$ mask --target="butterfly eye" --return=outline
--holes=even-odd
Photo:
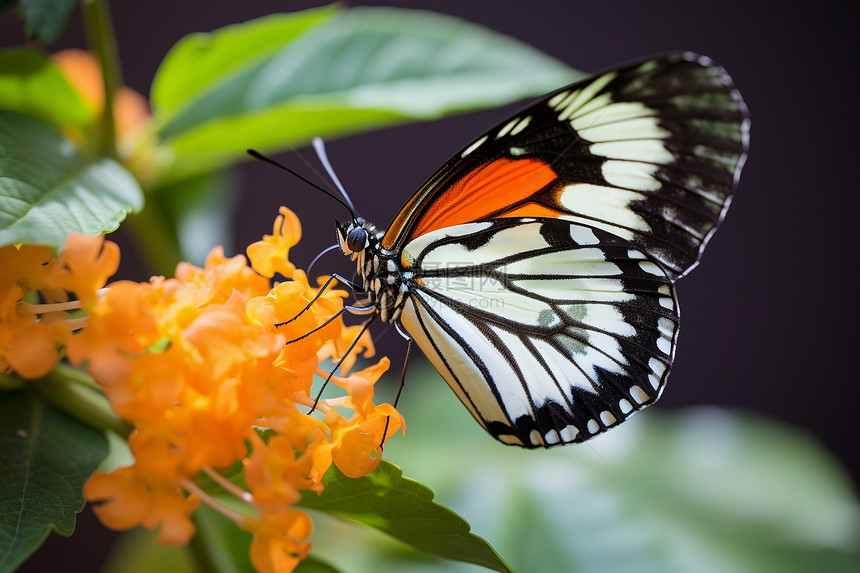
[[[356,253],[365,249],[368,243],[367,231],[361,227],[356,227],[349,231],[346,241],[349,250]]]

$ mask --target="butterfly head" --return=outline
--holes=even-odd
[[[348,256],[353,260],[369,246],[371,237],[375,231],[375,226],[359,217],[348,223],[341,223],[336,220],[337,236],[338,243],[343,253]]]

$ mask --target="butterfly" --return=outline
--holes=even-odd
[[[661,397],[673,361],[678,335],[679,312],[674,283],[697,266],[704,248],[725,215],[748,152],[749,111],[725,70],[703,55],[676,53],[615,69],[553,92],[468,144],[423,184],[384,231],[354,215],[350,222],[336,224],[339,248],[356,263],[366,299],[350,308],[358,314],[376,314],[382,321],[397,324],[416,343],[481,426],[502,443],[532,448],[582,442],[616,426]]]

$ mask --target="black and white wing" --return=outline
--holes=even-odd
[[[403,251],[406,272],[415,273],[410,284],[411,294],[399,320],[479,423],[501,442],[532,448],[584,441],[619,423],[657,399],[663,389],[672,361],[677,333],[678,309],[672,282],[665,270],[622,238],[597,228],[553,219],[508,219],[459,225],[427,233],[410,242]]]

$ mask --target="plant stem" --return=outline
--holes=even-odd
[[[88,374],[64,364],[59,364],[44,377],[37,381],[33,381],[33,385],[42,393],[51,404],[91,427],[103,431],[111,431],[124,438],[128,436],[131,430],[130,426],[121,418],[113,413],[106,397],[100,392],[94,389],[96,383]]]
[[[100,155],[117,158],[115,123],[113,101],[115,93],[122,82],[121,70],[117,43],[109,8],[106,0],[83,0],[81,6],[90,48],[97,56],[101,65],[104,95],[104,107],[99,124],[100,130],[97,146],[97,150]]]

